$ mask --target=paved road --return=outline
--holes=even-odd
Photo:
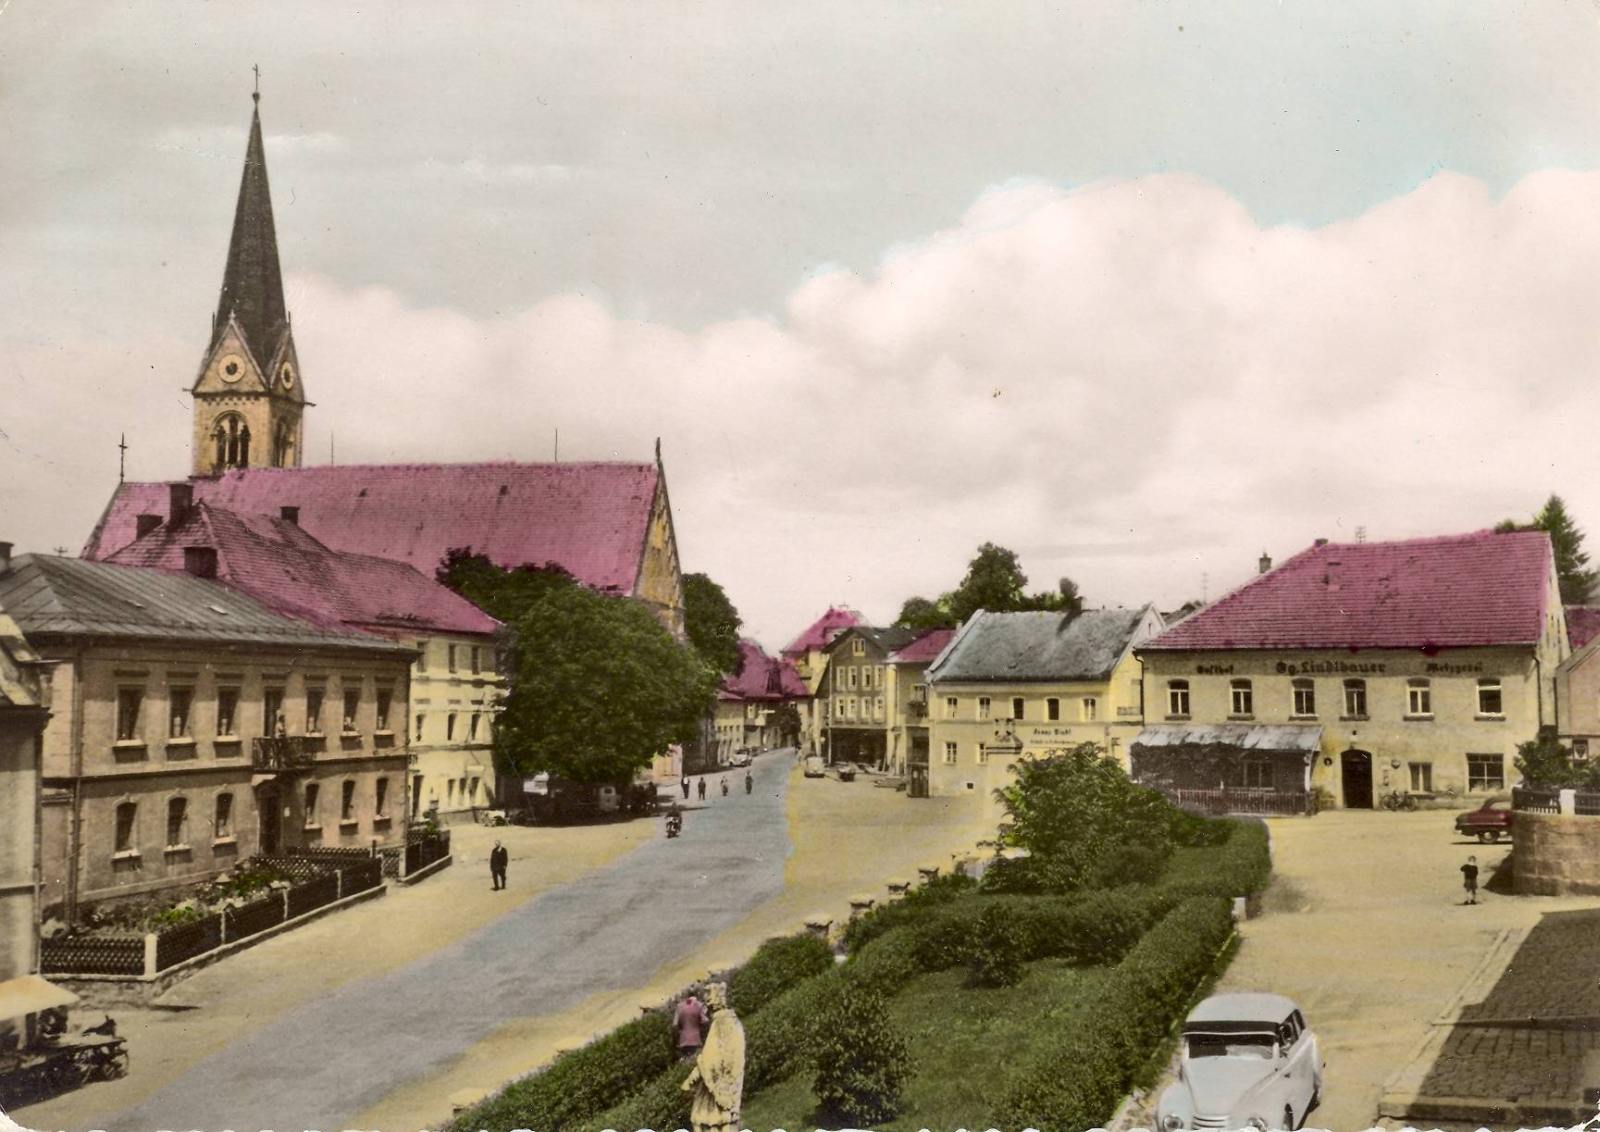
[[[537,897],[484,928],[421,960],[381,976],[349,983],[327,998],[292,1010],[269,1025],[198,1063],[136,1108],[92,1125],[115,1132],[155,1129],[339,1129],[401,1085],[442,1065],[506,1021],[561,1011],[598,992],[625,990],[729,928],[781,890],[789,846],[784,796],[791,759],[774,753],[757,761],[754,795],[744,796],[740,776],[729,774],[730,797],[719,797],[713,778],[705,807],[688,811],[681,838],[654,840],[604,869]],[[405,932],[404,921],[389,926]]]

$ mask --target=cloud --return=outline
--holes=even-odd
[[[1167,175],[1098,183],[1071,191],[1029,182],[985,192],[954,226],[893,249],[872,272],[821,269],[800,282],[773,318],[720,321],[692,331],[620,318],[595,297],[565,293],[496,319],[410,305],[394,292],[295,275],[289,300],[313,411],[307,449],[321,459],[333,431],[340,460],[550,458],[558,428],[563,459],[644,459],[662,436],[684,565],[720,580],[764,643],[780,645],[829,602],[847,602],[888,620],[903,597],[953,586],[977,544],[990,539],[1018,549],[1036,587],[1070,574],[1093,603],[1176,602],[1244,580],[1263,548],[1282,559],[1318,536],[1380,538],[1469,529],[1530,511],[1557,489],[1600,539],[1600,504],[1584,422],[1596,419],[1600,330],[1593,313],[1600,268],[1600,173],[1532,174],[1498,200],[1476,179],[1445,173],[1359,217],[1316,229],[1259,226],[1233,196],[1194,176]],[[159,427],[186,460],[187,424],[164,411]],[[72,353],[30,365],[70,370]]]

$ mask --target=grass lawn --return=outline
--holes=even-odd
[[[989,1113],[1008,1087],[1010,1069],[1025,1061],[1036,1040],[1106,973],[1103,968],[1073,967],[1063,960],[1048,959],[1027,965],[1018,985],[995,989],[968,988],[965,969],[948,970],[917,978],[889,1003],[893,1022],[905,1039],[915,1067],[904,1096],[901,1117],[881,1127],[894,1132],[990,1127]],[[742,1113],[742,1127],[755,1129],[797,1129],[822,1127],[811,1088],[813,1073],[809,1069],[749,1097]]]

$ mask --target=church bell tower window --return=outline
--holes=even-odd
[[[249,466],[251,431],[239,415],[230,413],[218,418],[213,433],[216,456],[215,466],[219,469],[232,468],[245,468]]]

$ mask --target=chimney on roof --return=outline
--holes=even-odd
[[[1272,570],[1273,562],[1270,556],[1264,550],[1258,560],[1258,574],[1264,574]]]
[[[1314,545],[1319,548],[1327,545],[1329,541],[1326,537],[1315,539]]]
[[[198,578],[213,579],[217,577],[218,567],[217,548],[208,546],[189,546],[184,548],[184,567],[186,572]]]
[[[136,516],[136,538],[142,538],[154,531],[162,525],[162,520],[160,514],[146,513],[141,513]]]
[[[298,526],[300,517],[300,508],[296,505],[285,505],[280,507],[280,516],[282,520]]]
[[[193,487],[189,482],[169,483],[169,509],[168,522],[173,527],[179,526],[187,517],[193,505]]]
[[[11,565],[11,558],[13,547],[12,542],[0,541],[0,576],[9,572]]]

